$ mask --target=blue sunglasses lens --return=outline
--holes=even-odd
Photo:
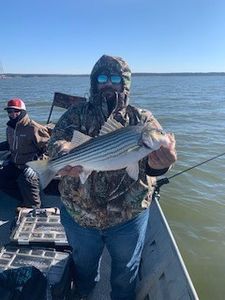
[[[112,84],[119,84],[123,81],[122,80],[121,76],[117,75],[111,75],[110,78],[110,82],[111,80]],[[107,75],[101,74],[99,75],[98,75],[97,79],[98,83],[103,84],[107,82],[109,78]]]
[[[114,84],[120,84],[122,80],[121,76],[117,75],[112,75],[111,78],[111,82]]]
[[[107,82],[108,80],[108,76],[106,75],[100,74],[102,75],[98,75],[97,79],[98,83],[102,84]]]

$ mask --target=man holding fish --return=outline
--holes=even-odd
[[[73,256],[75,267],[78,299],[85,299],[90,294],[99,278],[99,262],[105,245],[112,259],[111,282],[111,300],[135,300],[135,292],[138,270],[145,239],[146,228],[148,223],[149,207],[151,202],[154,177],[166,173],[176,160],[175,141],[173,134],[164,133],[159,123],[150,112],[128,104],[131,80],[131,70],[123,58],[104,55],[96,62],[91,73],[90,98],[88,102],[77,107],[71,106],[58,122],[55,127],[49,143],[49,151],[51,159],[41,165],[34,162],[28,164],[39,173],[40,180],[43,189],[57,172],[62,176],[59,188],[63,205],[61,212],[61,219],[66,231],[69,242],[73,249]]]

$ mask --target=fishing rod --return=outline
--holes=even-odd
[[[188,168],[173,175],[169,177],[168,176],[168,180],[173,178],[184,173],[189,171],[195,168],[208,162],[220,157],[225,155],[225,151],[224,153],[219,154],[204,161],[193,166]]]
[[[158,201],[160,197],[159,192],[161,186],[170,182],[169,180],[174,178],[175,177],[180,175],[191,170],[208,162],[223,156],[225,155],[225,152],[224,152],[208,159],[193,166],[183,170],[169,177],[165,177],[156,181],[154,193],[153,191],[153,197],[157,197]]]

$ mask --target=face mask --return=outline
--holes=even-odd
[[[99,93],[101,98],[105,100],[107,104],[109,113],[109,114],[113,113],[111,112],[116,109],[118,105],[118,93],[112,88],[106,87],[108,88],[102,89]]]

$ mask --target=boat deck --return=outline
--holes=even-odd
[[[197,300],[198,297],[192,283],[175,242],[159,205],[157,201],[154,201],[151,206],[149,222],[145,247],[143,253],[139,275],[139,284],[137,290],[137,300],[181,300]],[[11,226],[15,216],[15,210],[18,205],[18,201],[3,192],[0,192],[0,245],[2,246],[10,241],[10,236]],[[110,275],[110,257],[105,249],[103,256],[101,267],[101,279],[88,300],[110,300],[110,285],[109,281]],[[42,201],[43,207],[60,207],[60,201],[58,196],[44,196]]]
[[[0,245],[1,247],[5,245],[10,242],[11,227],[15,219],[16,213],[15,215],[16,208],[20,203],[14,198],[0,191]],[[104,251],[101,268],[101,279],[90,297],[90,300],[110,300],[110,286],[109,282],[110,272],[110,258],[107,252],[108,251]],[[42,203],[44,207],[60,207],[61,203],[58,196],[45,196]]]

